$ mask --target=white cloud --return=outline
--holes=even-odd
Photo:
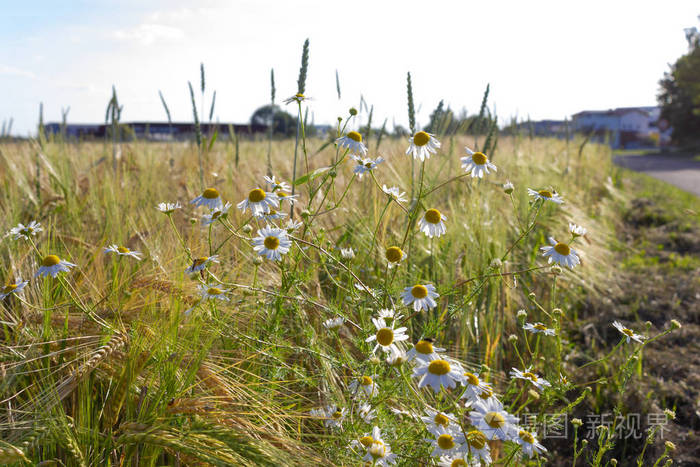
[[[178,28],[161,24],[151,23],[144,23],[130,29],[126,29],[118,30],[113,33],[113,37],[118,40],[125,41],[131,41],[136,42],[142,45],[150,45],[161,41],[168,42],[180,39],[184,37],[184,32]]]

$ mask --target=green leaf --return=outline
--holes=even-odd
[[[306,183],[318,177],[324,173],[331,169],[331,167],[324,167],[315,170],[315,171],[306,174],[295,181],[294,184],[296,186]]]
[[[217,129],[212,136],[208,146],[207,152],[210,152],[214,144],[217,139],[218,135],[218,129]]]

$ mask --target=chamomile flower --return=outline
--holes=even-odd
[[[386,363],[390,366],[397,367],[408,361],[407,360],[407,355],[404,349],[397,345],[389,354],[386,359]]]
[[[352,395],[364,395],[371,398],[377,395],[379,391],[379,389],[375,381],[376,375],[370,376],[364,375],[360,377],[353,380],[348,387]]]
[[[410,140],[410,145],[405,154],[412,154],[413,159],[419,159],[423,161],[429,158],[431,154],[435,154],[440,147],[440,142],[432,134],[422,131],[418,131]]]
[[[159,211],[166,214],[170,214],[174,212],[176,209],[180,209],[181,205],[179,201],[175,203],[167,203],[163,202],[158,204],[156,207]]]
[[[219,193],[217,189],[213,188],[206,188],[201,195],[193,199],[190,203],[196,206],[205,206],[212,210],[219,209],[222,207],[223,203]]]
[[[309,414],[313,417],[318,418],[323,420],[326,427],[333,428],[342,428],[342,424],[346,416],[347,412],[347,408],[341,408],[334,404],[332,404],[325,408],[311,410]]]
[[[461,398],[473,403],[483,399],[479,396],[486,394],[490,398],[492,394],[492,389],[490,384],[480,380],[479,373],[464,372],[462,382],[466,389],[462,395]]]
[[[31,237],[44,230],[37,221],[32,221],[25,226],[24,224],[20,223],[15,227],[11,228],[7,235],[13,235],[15,240],[22,238],[28,239]]]
[[[375,160],[368,158],[363,158],[352,154],[352,158],[356,160],[359,163],[354,167],[353,171],[358,177],[360,180],[364,174],[369,172],[377,167],[381,163],[385,160],[381,156]]]
[[[483,463],[490,464],[492,461],[490,454],[490,448],[487,442],[487,438],[480,430],[475,429],[467,432],[465,437],[466,441],[463,447],[464,455],[469,456],[474,460]]]
[[[387,444],[380,440],[373,442],[367,449],[367,453],[362,459],[367,462],[372,462],[374,466],[386,466],[395,464],[396,455],[391,452],[391,447]]]
[[[402,318],[402,314],[397,314],[394,309],[388,308],[384,308],[386,309],[380,309],[377,313],[377,317],[380,318],[388,319],[393,320],[397,320]]]
[[[266,221],[284,219],[287,215],[287,213],[279,211],[274,209],[270,209],[270,211],[265,213],[259,213],[261,214],[255,216],[256,218],[266,220]]]
[[[75,264],[62,260],[58,256],[54,255],[47,255],[42,259],[36,276],[46,276],[50,275],[55,278],[60,272],[69,272],[71,268],[76,266]]]
[[[521,446],[523,454],[531,458],[536,454],[540,454],[547,451],[545,447],[539,443],[532,433],[521,429],[518,432],[517,437],[514,438],[515,442]]]
[[[206,226],[211,224],[217,220],[226,218],[229,210],[231,206],[231,203],[227,202],[220,208],[214,209],[208,214],[202,216],[202,224]]]
[[[202,257],[198,257],[194,259],[192,265],[186,268],[185,272],[189,274],[193,274],[200,271],[204,270],[209,264],[214,263],[219,263],[218,255],[213,255],[209,257],[204,256]]]
[[[435,429],[430,432],[436,437],[431,442],[434,448],[430,456],[436,457],[455,454],[460,450],[462,444],[465,440],[464,436],[458,431],[449,430],[445,427],[441,425],[437,425]]]
[[[352,153],[357,154],[366,155],[368,150],[364,144],[362,136],[359,132],[351,131],[344,136],[335,140],[338,146],[342,148],[346,148]]]
[[[425,410],[425,416],[421,416],[420,419],[425,423],[428,430],[434,432],[440,427],[442,427],[449,431],[459,431],[459,426],[455,417],[453,414],[440,412],[427,407]]]
[[[426,339],[419,340],[414,346],[414,347],[407,352],[407,357],[408,361],[416,360],[422,362],[428,362],[439,357],[438,353],[445,352],[444,348],[433,347],[432,339]]]
[[[542,391],[546,387],[552,386],[549,382],[540,376],[536,374],[531,372],[531,367],[527,367],[524,372],[514,368],[510,372],[511,377],[518,379],[522,379],[531,382],[538,390]]]
[[[337,317],[335,318],[331,318],[327,320],[325,320],[323,324],[326,329],[338,329],[344,324],[345,320],[343,317]]]
[[[278,197],[281,205],[284,201],[289,202],[290,205],[293,205],[298,199],[300,194],[296,194],[292,195],[285,191],[278,191],[275,193]]]
[[[389,269],[399,265],[407,256],[405,252],[401,248],[397,246],[391,246],[385,250],[385,257],[387,261]]]
[[[340,250],[341,256],[344,259],[352,259],[355,257],[355,253],[353,249],[350,247],[348,248],[344,248]]]
[[[437,394],[443,386],[446,389],[455,388],[458,382],[462,380],[463,369],[456,361],[445,358],[434,358],[430,361],[417,361],[418,366],[414,367],[413,376],[419,378],[418,388],[421,388],[429,385]]]
[[[626,343],[630,343],[631,339],[639,343],[643,343],[643,341],[647,337],[642,335],[637,334],[633,331],[625,327],[618,321],[614,321],[613,326],[621,333],[626,337]]]
[[[250,209],[253,215],[257,217],[269,212],[273,209],[279,209],[280,202],[277,194],[270,192],[266,192],[258,187],[249,192],[248,197],[236,205],[241,211],[245,212],[246,209]]]
[[[420,220],[419,229],[427,236],[431,238],[434,237],[439,237],[446,233],[446,227],[444,222],[448,218],[437,209],[428,209]]]
[[[286,224],[285,227],[286,232],[290,234],[297,230],[298,229],[304,225],[301,221],[296,221],[292,219],[289,219]]]
[[[384,183],[381,190],[395,201],[400,203],[407,202],[407,198],[405,197],[406,193],[400,191],[399,187],[387,187]]]
[[[472,424],[483,433],[486,438],[490,440],[498,439],[506,441],[512,438],[514,427],[517,422],[517,418],[505,411],[500,401],[494,398],[489,399],[476,402],[472,407],[474,410],[468,413]]]
[[[394,328],[394,324],[388,326],[384,318],[372,318],[372,321],[376,329],[376,333],[367,338],[365,342],[372,342],[376,341],[376,345],[373,349],[373,354],[379,349],[390,353],[397,350],[397,343],[407,340],[409,336],[405,334],[407,328],[405,327]]]
[[[24,281],[23,282],[21,278],[17,278],[14,282],[9,282],[4,286],[0,287],[0,301],[12,294],[17,294],[21,293],[28,283],[28,281]]]
[[[202,300],[205,301],[210,299],[214,299],[224,301],[229,301],[229,298],[225,295],[230,289],[222,289],[214,285],[209,285],[199,284],[198,287]]]
[[[582,236],[586,235],[587,231],[587,229],[581,226],[579,226],[573,223],[569,223],[569,230],[575,238],[576,237]]]
[[[535,323],[526,323],[523,325],[523,329],[532,333],[541,333],[548,336],[554,336],[556,333],[554,329],[548,328],[541,322]]]
[[[404,305],[408,306],[413,304],[413,309],[417,312],[423,310],[427,311],[437,306],[435,299],[439,297],[439,295],[436,291],[435,287],[431,284],[424,285],[420,284],[406,287],[401,295]]]
[[[129,256],[138,260],[142,260],[141,253],[138,251],[131,250],[124,246],[119,246],[115,244],[111,244],[106,248],[104,249],[104,253],[114,253],[120,256]]]
[[[448,456],[441,456],[439,460],[437,465],[440,467],[466,467],[470,465],[474,465],[473,463],[469,462],[464,453],[458,452]],[[461,447],[464,449],[464,446]]]
[[[581,263],[576,251],[567,244],[556,241],[553,237],[549,237],[549,241],[552,246],[541,247],[540,249],[543,253],[543,257],[548,257],[548,263],[550,264],[554,262],[562,266],[566,266],[570,268],[574,268],[577,265]]]
[[[291,186],[286,182],[282,181],[278,181],[274,175],[270,176],[264,176],[264,179],[268,184],[272,192],[275,192],[279,190],[284,191],[291,191]]]
[[[287,254],[291,247],[292,243],[286,231],[282,229],[269,227],[265,227],[265,228],[258,230],[258,236],[253,239],[254,250],[258,252],[259,255],[267,257],[270,260],[277,261],[281,260],[283,254]]]
[[[473,152],[470,148],[466,147],[467,156],[461,158],[462,168],[465,169],[466,173],[470,173],[472,178],[483,178],[484,174],[490,174],[489,170],[497,171],[497,167],[492,163],[491,163],[486,155],[481,152]]]
[[[538,191],[528,188],[528,194],[534,197],[535,201],[541,200],[546,201],[551,201],[558,204],[562,204],[564,202],[560,195],[557,194],[556,191],[543,189]]]
[[[370,424],[376,417],[376,411],[367,403],[362,403],[358,408],[358,413],[364,422]]]
[[[308,97],[307,97],[302,93],[298,93],[288,98],[283,101],[285,104],[289,104],[293,102],[301,103],[301,102],[312,99]]]

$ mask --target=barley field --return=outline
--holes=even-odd
[[[642,375],[644,348],[680,326],[675,321],[654,332],[634,320],[598,331],[614,339],[610,346],[584,345],[571,337],[580,325],[581,301],[615,293],[617,269],[611,245],[616,244],[615,220],[628,195],[606,147],[570,140],[502,137],[489,153],[464,151],[488,145],[481,136],[416,134],[408,138],[361,138],[349,113],[339,125],[335,145],[318,138],[266,141],[171,142],[73,143],[60,139],[0,145],[0,203],[2,240],[0,269],[3,273],[0,462],[12,465],[472,465],[608,464],[616,447],[615,425],[597,429],[595,441],[584,440],[577,408],[612,402],[616,415],[630,410],[605,394],[621,394]],[[661,465],[672,451],[666,450],[634,454],[642,465]],[[411,142],[418,152],[440,141],[424,161],[406,154]],[[545,427],[569,430],[565,441],[548,441]],[[651,434],[638,447],[654,443]]]

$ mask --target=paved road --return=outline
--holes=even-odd
[[[616,156],[613,161],[618,165],[637,171],[641,172],[674,185],[677,187],[694,194],[700,197],[700,161],[694,160],[688,157],[665,155],[644,155]]]

